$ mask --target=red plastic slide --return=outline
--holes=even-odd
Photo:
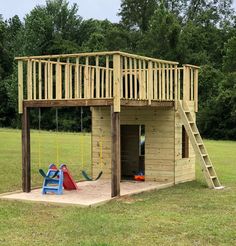
[[[78,187],[75,181],[69,171],[66,165],[64,165],[64,164],[60,166],[60,168],[63,172],[64,176],[63,186],[65,190],[78,190]]]

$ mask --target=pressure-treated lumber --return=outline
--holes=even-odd
[[[112,169],[111,176],[111,197],[115,197],[120,196],[120,167],[121,163],[120,156],[120,113],[118,112],[114,112],[114,108],[112,106],[111,108],[111,136],[112,152],[112,156],[111,171]]]
[[[23,113],[23,63],[22,61],[18,61],[18,110],[20,114]]]
[[[195,152],[198,156],[200,160],[202,169],[209,188],[220,189],[224,188],[221,185],[209,156],[206,149],[196,124],[191,114],[186,103],[187,102],[184,102],[186,105],[182,106],[182,102],[179,101],[178,102],[178,110],[182,121],[186,131],[192,144],[193,148]]]
[[[22,188],[23,192],[30,192],[31,190],[31,176],[30,157],[30,133],[29,114],[29,108],[25,107],[25,104],[23,108],[22,121]]]

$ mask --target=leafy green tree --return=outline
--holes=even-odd
[[[142,31],[147,31],[149,22],[152,16],[153,15],[157,5],[156,0],[122,0],[121,3],[121,9],[119,13],[120,14],[122,23],[129,28],[134,29],[139,29]]]

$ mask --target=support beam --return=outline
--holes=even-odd
[[[121,177],[120,170],[121,163],[120,148],[120,113],[118,112],[114,112],[114,107],[111,107],[111,123],[112,143],[112,159],[111,178],[111,197],[115,197],[120,196],[120,175]]]
[[[30,158],[30,134],[29,115],[29,108],[23,106],[22,123],[22,188],[23,192],[30,192],[31,190],[31,177]]]

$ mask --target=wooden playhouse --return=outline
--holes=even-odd
[[[179,67],[177,62],[162,60],[116,51],[114,52],[102,52],[24,57],[17,57],[18,65],[18,83],[19,111],[22,115],[22,187],[24,192],[30,192],[31,188],[30,132],[29,119],[29,108],[52,107],[75,107],[90,106],[92,113],[92,156],[93,168],[92,173],[95,178],[101,170],[103,172],[102,179],[111,179],[111,197],[119,196],[121,179],[132,179],[134,175],[141,172],[145,174],[145,180],[176,184],[195,179],[195,158],[199,157],[208,186],[217,189],[222,188],[196,125],[195,121],[198,108],[198,73],[199,67],[187,64]],[[101,155],[101,142],[103,150]]]

